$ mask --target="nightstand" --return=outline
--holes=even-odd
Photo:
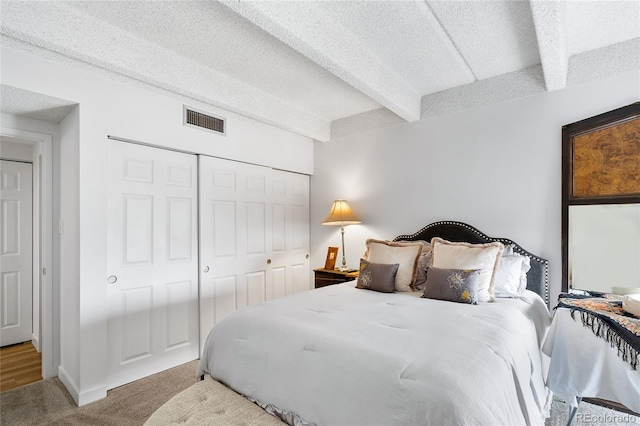
[[[349,281],[356,279],[358,275],[358,271],[347,272],[343,272],[335,269],[334,270],[320,268],[314,269],[315,277],[315,288],[319,288],[330,285],[343,283]]]

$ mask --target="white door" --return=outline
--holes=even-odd
[[[200,342],[202,347],[211,328],[225,316],[236,309],[309,288],[308,229],[308,176],[276,171],[264,167],[204,156],[199,156],[200,220]]]
[[[32,164],[2,160],[0,167],[1,232],[0,241],[0,347],[32,340],[32,202]]]
[[[199,156],[200,220],[200,342],[202,347],[212,326],[226,315],[240,307],[264,300],[264,288],[266,279],[268,234],[266,228],[268,221],[268,193],[270,169],[263,167],[205,156]]]
[[[198,338],[197,173],[197,156],[109,140],[108,249],[107,278],[109,311],[108,330],[109,348],[108,358],[109,362],[108,385],[109,389],[189,361],[198,358]]]
[[[309,236],[309,176],[288,172],[273,170],[272,175],[271,207],[272,215],[270,258],[272,259],[270,279],[272,283],[267,290],[267,299],[275,298],[301,291],[310,289]]]

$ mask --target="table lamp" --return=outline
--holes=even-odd
[[[322,222],[322,225],[341,225],[342,249],[342,266],[338,269],[341,271],[346,271],[351,270],[346,266],[346,261],[344,239],[344,226],[352,224],[360,224],[361,222],[357,216],[353,212],[348,202],[340,199],[334,201],[329,214]]]

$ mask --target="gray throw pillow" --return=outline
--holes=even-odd
[[[480,277],[479,270],[440,269],[442,268],[427,267],[427,279],[422,298],[427,298],[465,303],[473,304],[477,304],[478,300],[478,288]]]
[[[360,259],[360,265],[358,278],[356,288],[367,289],[382,292],[390,293],[394,291],[396,274],[398,273],[399,264],[383,264],[370,262],[364,259]]]

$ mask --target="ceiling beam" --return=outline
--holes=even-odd
[[[250,2],[235,0],[224,0],[221,2],[239,15],[248,20],[287,45],[407,121],[412,122],[420,120],[421,95],[356,38],[348,30],[327,14],[317,2],[263,2]]]
[[[530,6],[532,14],[537,38],[538,46],[546,87],[549,91],[562,89],[566,87],[568,68],[568,59],[565,36],[565,30],[563,20],[563,11],[562,2],[557,0],[549,1],[530,0]]]

